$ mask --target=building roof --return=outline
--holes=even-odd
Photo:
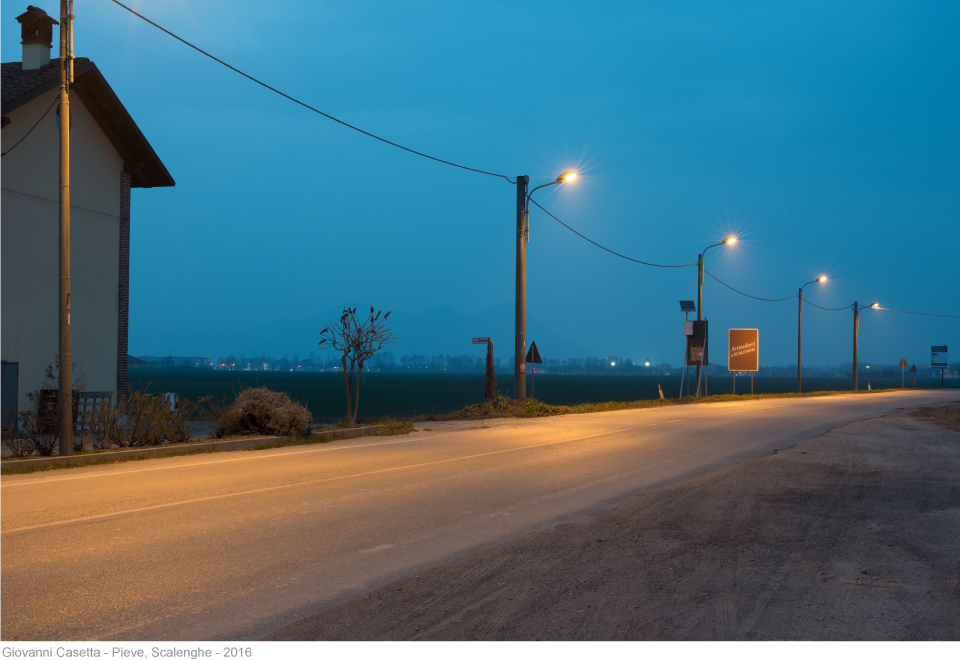
[[[144,188],[174,186],[175,182],[147,140],[94,63],[86,58],[76,58],[74,62],[74,83],[70,90],[78,95],[125,162],[125,171],[131,174],[131,186]],[[38,70],[23,73],[20,62],[0,63],[0,86],[2,90],[2,112],[4,116],[40,96],[59,87],[60,79],[60,68],[58,59]]]

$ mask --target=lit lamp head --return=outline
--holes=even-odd
[[[822,283],[828,280],[826,276],[821,276],[818,278],[818,282]]]
[[[729,245],[734,243],[737,241],[737,237],[733,236],[731,236],[723,240],[723,244],[725,245]]]
[[[563,183],[566,182],[571,182],[576,179],[578,175],[576,171],[569,171],[562,174],[557,177],[557,182]]]
[[[869,306],[872,308],[879,309],[879,304],[878,302],[875,302]]]

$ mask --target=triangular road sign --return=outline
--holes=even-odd
[[[918,371],[916,367],[916,365],[913,365],[909,371],[912,373],[917,373]]]
[[[907,365],[907,361],[904,359],[906,358],[901,358],[901,361],[900,361],[898,366],[902,367],[900,368],[905,368]]]
[[[525,359],[525,362],[532,363],[542,363],[542,360],[535,343],[533,341]]]

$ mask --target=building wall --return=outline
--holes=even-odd
[[[19,363],[18,409],[33,408],[26,394],[41,387],[44,368],[58,352],[58,242],[59,134],[54,107],[20,145],[2,158],[2,204],[0,212],[0,276],[2,282],[0,356],[4,361]],[[71,272],[72,280],[71,319],[74,377],[84,376],[87,390],[118,390],[118,343],[121,210],[121,175],[124,162],[76,95],[71,96]],[[2,148],[5,153],[36,123],[57,96],[55,90],[8,114],[12,123],[2,130]]]

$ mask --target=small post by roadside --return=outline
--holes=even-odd
[[[912,365],[910,371],[912,375],[912,387],[916,387],[916,375],[918,371],[916,367],[916,365]]]
[[[899,365],[901,368],[902,374],[902,378],[901,389],[904,389],[905,385],[905,369],[907,365],[905,358],[901,358]]]
[[[494,367],[493,350],[493,343],[491,337],[475,337],[472,341],[473,344],[487,344],[487,352],[485,370],[485,383],[484,400],[489,401],[496,396],[496,376]]]

